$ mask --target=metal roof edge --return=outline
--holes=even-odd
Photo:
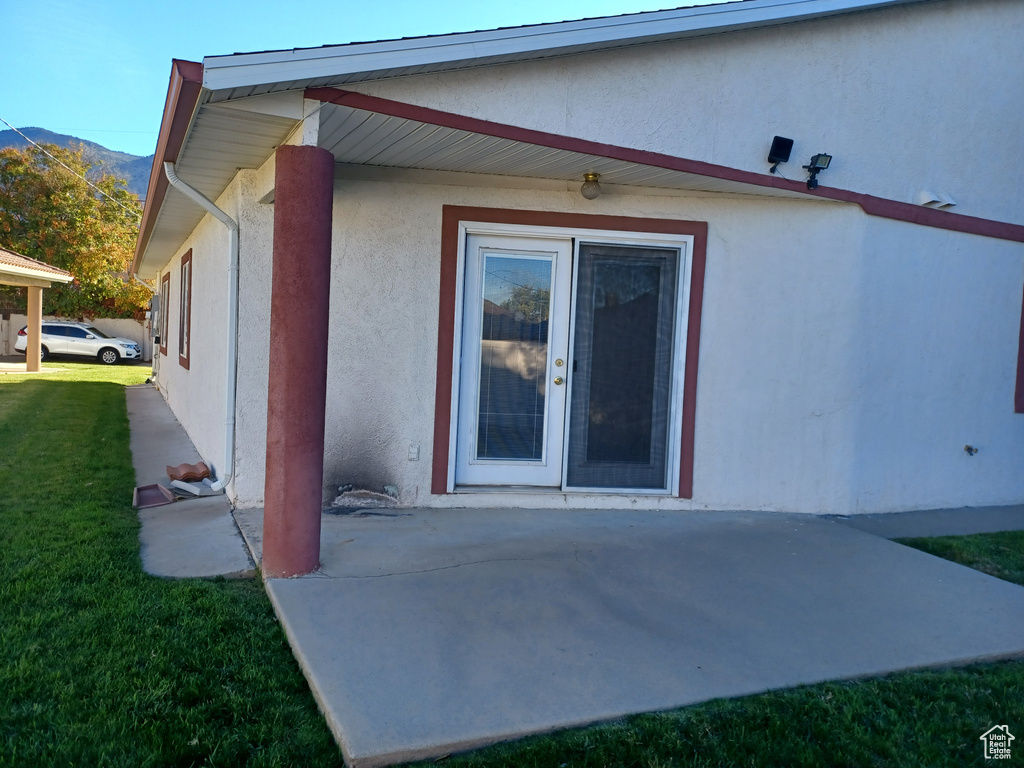
[[[560,51],[581,52],[772,25],[926,1],[922,0],[743,0],[716,4],[600,18],[386,41],[204,57],[203,85],[211,90],[289,83],[305,79],[373,73],[375,79],[390,71],[430,65],[443,69],[445,62],[454,65],[501,56],[508,61],[558,55]]]

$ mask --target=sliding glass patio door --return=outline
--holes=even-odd
[[[558,238],[471,234],[466,239],[455,477],[455,486],[528,487],[568,489],[666,491],[670,490],[674,368],[681,248]]]

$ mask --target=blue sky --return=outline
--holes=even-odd
[[[98,142],[109,148],[143,156],[154,152],[172,58],[200,61],[208,55],[313,46],[492,28],[705,4],[711,0],[514,0],[510,2],[435,0],[318,0],[219,2],[215,0],[4,0],[3,9],[4,44],[0,48],[0,117],[18,128],[36,126]]]

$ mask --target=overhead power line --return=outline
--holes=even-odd
[[[87,179],[84,175],[80,174],[16,128],[0,116],[0,122],[2,122],[12,130],[46,155],[74,175],[82,180],[89,186],[98,192],[112,202],[132,214],[141,221],[141,216],[135,211],[107,193]]]

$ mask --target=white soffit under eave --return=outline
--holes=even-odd
[[[215,92],[214,101],[248,93],[292,89],[312,85],[334,85],[408,74],[418,74],[497,63],[506,63],[781,24],[916,2],[923,0],[743,0],[721,4],[574,21],[379,42],[359,43],[292,50],[205,57],[203,86]]]
[[[484,177],[530,178],[566,182],[581,182],[584,172],[600,172],[602,184],[639,188],[699,192],[714,192],[779,197],[807,198],[799,192],[762,186],[521,141],[427,123],[339,105],[325,104],[320,111],[319,145],[332,153],[336,162],[350,168],[428,171],[456,174],[448,183],[459,184],[469,175]]]
[[[432,183],[462,185],[473,179],[538,180],[578,183],[586,171],[600,172],[602,183],[643,194],[642,189],[737,194],[807,199],[799,192],[755,185],[473,132],[332,104],[324,104],[320,109],[319,145],[332,153],[336,162],[350,169],[363,168],[362,178],[373,178],[374,169],[387,174],[399,171],[427,171],[450,175],[430,177]],[[175,169],[179,177],[215,201],[241,168],[258,168],[287,136],[296,120],[207,104],[200,107]],[[204,216],[206,212],[174,188],[168,189],[139,269],[140,277],[151,277],[174,256]]]
[[[301,93],[241,100],[230,104],[201,104],[196,112],[185,143],[178,154],[176,173],[180,178],[212,200],[217,200],[239,170],[259,168],[293,130],[301,113]],[[155,225],[139,266],[140,277],[151,277],[172,258],[206,214],[205,210],[170,186],[160,207]]]

